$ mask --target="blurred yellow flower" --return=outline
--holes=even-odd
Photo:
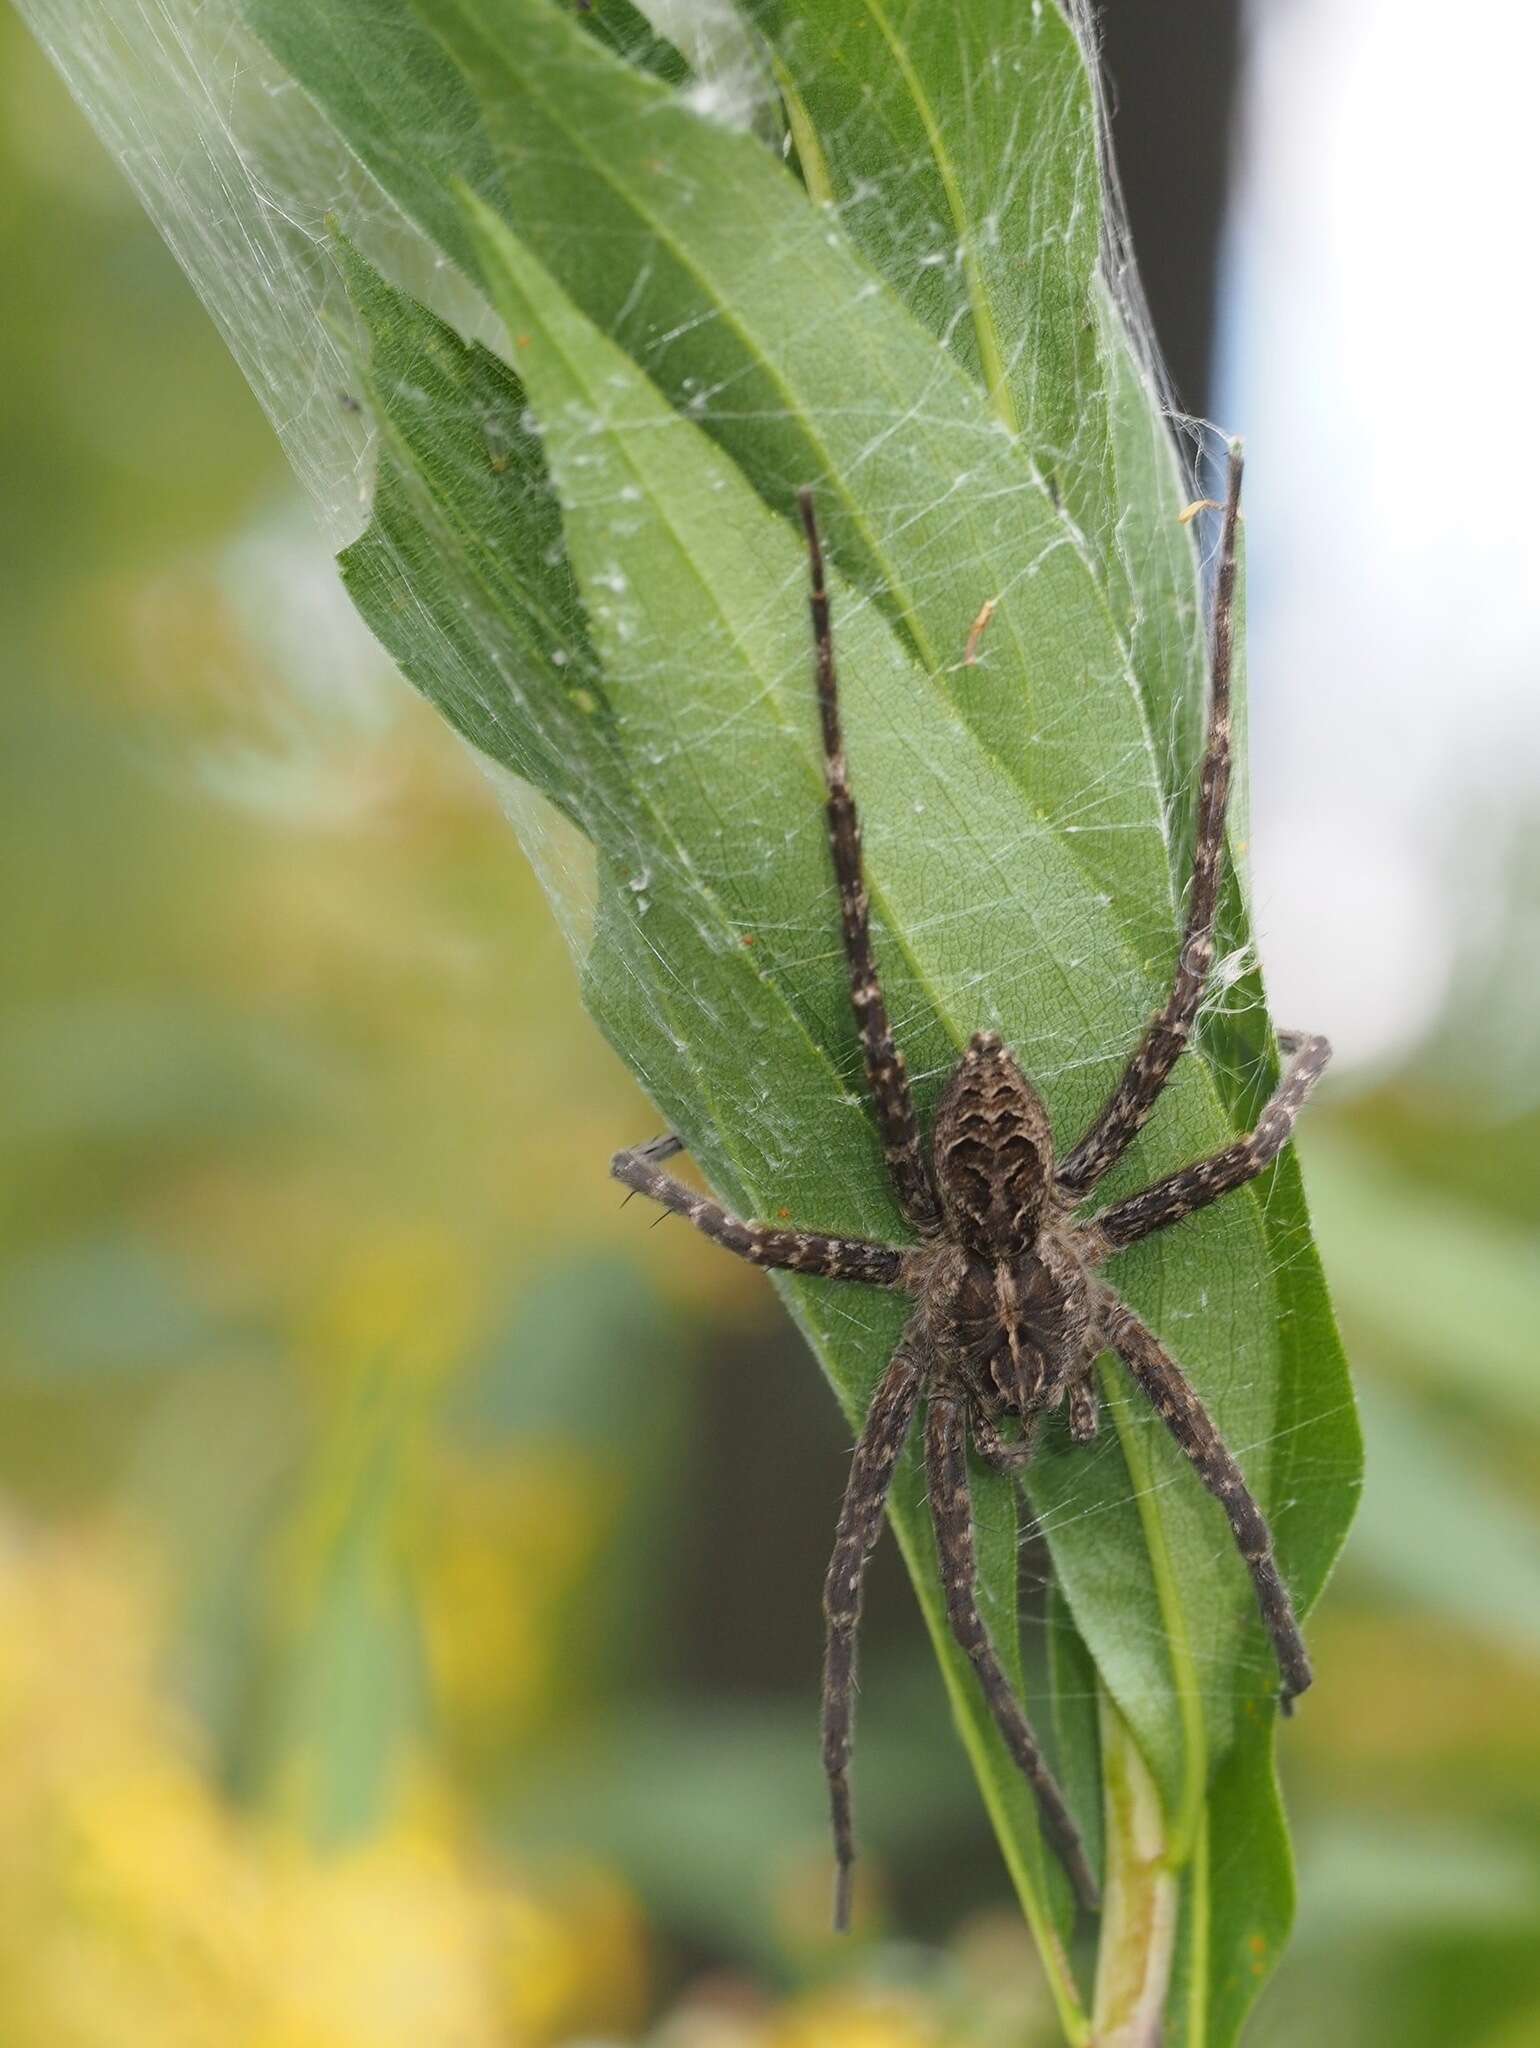
[[[473,1752],[514,1749],[542,1721],[559,1710],[565,1609],[608,1542],[618,1499],[619,1477],[600,1470],[596,1458],[559,1439],[526,1438],[494,1458],[478,1458],[441,1449],[435,1462],[432,1525],[423,1545],[423,1618],[436,1696],[452,1726]]]
[[[836,1989],[798,2000],[773,2018],[764,2035],[764,2048],[942,2048],[944,2038],[923,2000],[912,1993],[856,1988]]]
[[[611,1876],[595,1868],[571,1873],[540,1898],[530,1892],[506,1894],[495,1924],[498,1960],[506,2004],[521,2041],[545,2044],[564,2039],[575,2028],[633,2034],[643,2011],[648,1971],[642,1925],[633,1899]]]
[[[370,1229],[342,1264],[300,1345],[325,1378],[340,1377],[338,1392],[344,1400],[356,1398],[358,1379],[386,1369],[404,1384],[428,1391],[463,1357],[479,1305],[477,1279],[467,1258],[443,1230],[426,1226]]]
[[[646,1962],[640,1917],[626,1892],[603,1872],[535,1883],[495,1868],[473,1841],[444,1789],[427,1779],[376,1835],[341,1854],[322,1854],[270,1817],[234,1809],[214,1786],[193,1724],[154,1683],[162,1604],[157,1574],[142,1547],[118,1528],[30,1539],[11,1529],[0,1547],[0,2011],[0,2042],[19,2048],[335,2048],[546,2048],[582,2027],[635,2028],[645,2002]]]

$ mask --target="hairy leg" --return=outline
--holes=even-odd
[[[852,1460],[823,1594],[827,1628],[822,1715],[822,1755],[828,1783],[836,1859],[835,1931],[849,1930],[855,1855],[849,1774],[859,1625],[866,1562],[880,1532],[886,1494],[915,1410],[923,1373],[922,1353],[906,1334],[878,1386]]]
[[[979,1399],[970,1404],[969,1420],[974,1446],[981,1459],[993,1469],[1011,1476],[1018,1475],[1029,1465],[1035,1452],[1037,1435],[1037,1416],[1024,1420],[1020,1438],[1007,1438],[1001,1433],[998,1416]]]
[[[811,492],[803,489],[798,498],[807,539],[811,580],[810,599],[825,767],[827,826],[840,904],[852,1004],[890,1176],[903,1211],[920,1235],[934,1235],[941,1226],[941,1213],[915,1111],[903,1054],[895,1046],[871,942],[868,897],[863,877],[859,820],[850,786],[840,724],[837,681],[823,560]]]
[[[1115,1252],[1183,1219],[1259,1175],[1280,1153],[1290,1137],[1299,1114],[1330,1059],[1331,1048],[1324,1037],[1280,1033],[1280,1044],[1291,1056],[1277,1089],[1266,1105],[1253,1132],[1208,1159],[1189,1166],[1118,1203],[1088,1222],[1085,1230],[1099,1237],[1108,1253]]]
[[[954,1635],[974,1666],[991,1713],[1012,1756],[1033,1789],[1044,1830],[1060,1858],[1082,1906],[1090,1912],[1099,1907],[1099,1893],[1078,1828],[1042,1756],[1036,1738],[1000,1664],[977,1607],[975,1559],[962,1412],[955,1402],[943,1398],[930,1401],[926,1424],[928,1490],[939,1551],[948,1615]]]
[[[611,1163],[611,1176],[684,1218],[707,1237],[750,1262],[763,1267],[890,1288],[902,1286],[905,1254],[901,1249],[859,1240],[767,1226],[734,1218],[718,1204],[659,1169],[659,1161],[673,1156],[683,1148],[678,1138],[667,1136],[616,1154]]]
[[[1064,1159],[1055,1177],[1058,1188],[1072,1202],[1082,1199],[1118,1159],[1147,1120],[1190,1039],[1214,955],[1213,930],[1217,909],[1231,771],[1230,673],[1232,660],[1237,528],[1242,471],[1240,448],[1232,443],[1219,568],[1213,610],[1210,663],[1211,682],[1206,748],[1201,765],[1192,870],[1184,932],[1172,986],[1165,1005],[1151,1020],[1120,1079],[1089,1129]]]
[[[1084,1373],[1069,1388],[1067,1402],[1070,1433],[1075,1443],[1084,1444],[1095,1439],[1099,1426],[1099,1397],[1093,1360]]]
[[[1270,1634],[1283,1682],[1280,1697],[1284,1711],[1312,1683],[1312,1669],[1288,1593],[1278,1569],[1269,1526],[1248,1489],[1239,1466],[1185,1375],[1151,1330],[1115,1296],[1104,1328],[1106,1342],[1121,1358],[1206,1486],[1223,1508],[1253,1583],[1261,1612]]]

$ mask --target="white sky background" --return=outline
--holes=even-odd
[[[1519,0],[1454,11],[1440,0],[1255,0],[1223,334],[1219,418],[1247,438],[1254,893],[1274,1009],[1281,1021],[1329,1031],[1343,1067],[1373,1066],[1407,1047],[1446,998],[1453,945],[1520,814],[1540,810],[1540,304],[1534,226],[1540,182],[1540,10]]]

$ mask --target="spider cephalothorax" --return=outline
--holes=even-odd
[[[899,1290],[916,1304],[875,1394],[854,1454],[827,1578],[823,1744],[838,1862],[835,1925],[848,1925],[854,1853],[848,1772],[864,1564],[880,1530],[889,1483],[918,1408],[924,1402],[926,1478],[951,1629],[970,1659],[1004,1741],[1036,1794],[1040,1815],[1084,1906],[1095,1907],[1098,1889],[1079,1832],[1000,1664],[977,1608],[966,1446],[1008,1473],[1029,1462],[1041,1418],[1064,1404],[1072,1438],[1085,1443],[1097,1432],[1096,1360],[1106,1350],[1118,1355],[1224,1511],[1251,1577],[1280,1669],[1284,1707],[1311,1682],[1310,1664],[1263,1518],[1232,1455],[1173,1357],[1099,1274],[1113,1255],[1253,1179],[1279,1154],[1330,1053],[1324,1038],[1281,1035],[1289,1063],[1254,1132],[1087,1219],[1076,1213],[1142,1128],[1189,1042],[1211,963],[1230,776],[1230,663],[1241,462],[1232,448],[1213,615],[1210,700],[1185,927],[1170,990],[1087,1133],[1058,1160],[1046,1106],[996,1032],[972,1038],[944,1089],[927,1146],[916,1118],[903,1057],[892,1037],[871,943],[857,816],[847,777],[821,551],[809,494],[803,494],[831,849],[840,898],[852,1003],[889,1173],[917,1245],[892,1246],[743,1222],[660,1169],[681,1146],[673,1136],[616,1155],[611,1171],[737,1254],[763,1266]]]

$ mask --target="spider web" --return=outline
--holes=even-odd
[[[970,1031],[1002,1028],[1052,1104],[1062,1145],[1083,1130],[1169,975],[1184,881],[1203,692],[1202,526],[1181,523],[1204,431],[1171,417],[1106,156],[1093,66],[1051,2],[935,11],[955,48],[927,50],[926,8],[655,3],[646,15],[525,0],[503,11],[467,0],[344,0],[314,10],[279,0],[24,0],[24,10],[187,272],[270,417],[359,605],[404,670],[476,746],[569,940],[596,1016],[729,1201],[749,1211],[891,1240],[901,1234],[863,1098],[819,800],[802,552],[786,513],[798,485],[813,484],[829,541],[854,790],[863,812],[879,957],[923,1112]],[[1087,1656],[1136,1734],[1174,1828],[1244,1742],[1274,1681],[1227,1530],[1148,1412],[1109,1379],[1110,1422],[1091,1451],[1048,1445],[1031,1491],[1078,1634],[1059,1661],[1058,1733],[1067,1775],[1096,1769]],[[1272,1516],[1286,1573],[1307,1605],[1341,1540],[1354,1469],[1345,1387],[1291,1166],[1123,1266],[1118,1283],[1174,1344]],[[1111,1187],[1125,1191],[1220,1145],[1253,1114],[1276,1069],[1240,888],[1232,880],[1204,1039]],[[854,1422],[897,1331],[895,1303],[802,1284],[787,1292]],[[1015,1519],[1007,1491],[980,1483],[980,1549],[996,1635],[1013,1634]],[[900,1479],[900,1531],[923,1582],[926,1540],[915,1470]],[[1275,1834],[1264,1748],[1251,1796]],[[1245,843],[1243,774],[1231,840]]]

